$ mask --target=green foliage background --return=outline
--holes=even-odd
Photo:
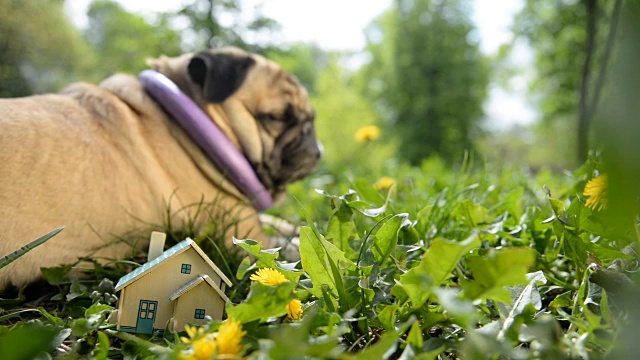
[[[369,52],[373,59],[362,71],[363,91],[372,98],[385,116],[389,128],[399,140],[399,157],[415,165],[426,157],[437,154],[449,160],[457,159],[463,151],[471,149],[473,145],[472,138],[478,135],[480,120],[483,114],[482,105],[486,95],[489,75],[487,63],[479,51],[479,39],[474,38],[473,27],[469,15],[469,1],[432,1],[428,0],[408,1],[396,0],[391,9],[369,28]]]

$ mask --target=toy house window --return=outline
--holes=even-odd
[[[188,274],[192,273],[191,272],[191,264],[182,264],[181,269],[181,273]]]
[[[204,319],[205,317],[205,309],[196,309],[195,312],[195,316],[194,314],[195,319]]]

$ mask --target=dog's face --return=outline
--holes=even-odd
[[[189,58],[183,85],[191,96],[204,108],[232,142],[239,146],[251,163],[260,179],[276,200],[284,193],[287,184],[300,179],[309,174],[316,166],[321,155],[320,147],[316,139],[314,126],[315,114],[308,100],[307,92],[294,76],[282,70],[279,65],[255,54],[248,53],[236,48],[223,48],[193,54]]]

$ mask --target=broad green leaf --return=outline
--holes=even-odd
[[[326,258],[329,264],[335,285],[335,289],[337,292],[340,300],[338,305],[341,311],[344,313],[354,305],[349,303],[349,300],[353,298],[348,296],[346,290],[342,276],[344,274],[339,269],[331,255],[327,250],[325,246],[325,251],[328,255]],[[324,239],[320,238],[318,239],[321,241]]]
[[[403,245],[410,245],[417,244],[420,240],[420,235],[415,227],[416,226],[407,226],[409,227],[405,227],[401,228],[399,235],[399,243]]]
[[[475,308],[472,302],[462,297],[460,291],[443,287],[438,287],[433,289],[433,292],[442,308],[447,311],[448,314],[459,319],[457,322],[466,325],[470,324],[475,318]]]
[[[485,224],[489,223],[493,221],[493,217],[489,215],[488,209],[469,200],[467,200],[458,204],[454,210],[453,210],[452,214],[458,221],[465,222],[470,226],[474,227],[480,224]]]
[[[424,257],[419,267],[431,276],[435,285],[442,285],[456,267],[462,257],[474,249],[480,247],[481,241],[476,234],[472,234],[471,236],[463,241],[459,242],[448,241],[444,239],[440,238],[433,240]]]
[[[590,333],[594,332],[593,331],[604,327],[604,326],[600,324],[602,323],[602,319],[601,315],[596,314],[590,310],[589,311],[589,307],[586,306],[582,308],[582,311],[587,321],[588,326],[587,331]]]
[[[343,203],[338,208],[338,210],[330,217],[325,238],[332,243],[345,253],[348,258],[355,259],[355,253],[351,248],[349,244],[352,241],[358,238],[357,230],[353,218],[353,210]]]
[[[553,309],[569,307],[572,306],[571,291],[567,291],[559,295],[549,304],[549,308]]]
[[[233,237],[233,243],[239,246],[245,250],[256,259],[255,266],[257,268],[271,268],[279,271],[291,282],[297,283],[303,272],[286,269],[278,264],[277,260],[279,256],[277,249],[272,249],[262,250],[262,243],[252,240],[240,240]],[[240,273],[242,269],[245,273],[253,267],[245,267],[247,263],[243,262],[238,270]]]
[[[370,288],[368,282],[368,278],[361,278],[358,282],[359,291],[361,295],[360,299],[362,299],[366,303],[370,303],[372,302],[375,295],[375,294],[374,290]],[[353,298],[353,293],[352,291],[357,289],[353,288],[347,287],[349,291],[348,292]]]
[[[434,285],[431,276],[426,272],[417,267],[410,270],[406,273],[400,276],[400,279],[392,289],[391,294],[397,297],[402,297],[402,294],[398,294],[400,288],[406,295],[411,302],[411,307],[415,309],[421,307],[428,299],[431,294]]]
[[[432,224],[431,217],[435,210],[436,212],[436,206],[432,204],[429,204],[417,212],[416,216],[417,222],[415,226],[416,230],[421,234],[425,234],[428,230],[428,229]]]
[[[316,331],[319,327],[317,323],[322,316],[312,314],[311,316],[305,316],[302,323],[290,324],[280,324],[279,326],[269,329],[270,337],[273,341],[268,348],[264,348],[262,356],[258,357],[260,359],[279,360],[302,359],[336,359],[342,350],[339,346],[339,341],[338,337],[341,333],[335,330],[338,326],[331,322],[333,334],[328,334],[321,337],[316,337],[310,336],[311,331]],[[265,345],[265,340],[261,339],[261,345]],[[336,322],[342,320],[338,315]],[[249,359],[256,359],[256,357],[249,357]]]
[[[416,352],[411,344],[406,344],[406,345],[402,353],[399,358],[400,359],[416,359]]]
[[[357,194],[365,201],[370,203],[378,205],[382,204],[385,200],[378,190],[371,185],[370,181],[366,180],[362,178],[356,178],[352,183],[353,188],[355,189]]]
[[[587,255],[588,248],[584,241],[580,237],[576,235],[571,231],[565,229],[563,237],[564,238],[563,245],[563,251],[565,256],[570,259],[574,261],[575,265],[580,269],[584,270],[587,264],[588,253]]]
[[[96,348],[92,354],[93,359],[103,360],[107,360],[110,345],[108,337],[104,332],[98,332],[98,343],[96,344]]]
[[[365,201],[358,200],[346,202],[351,209],[355,210],[361,214],[371,218],[375,218],[382,215],[386,212],[387,205],[386,203],[380,207],[374,207],[369,203]]]
[[[420,326],[420,322],[416,319],[411,327],[407,335],[406,341],[408,345],[412,346],[416,349],[422,349],[423,347],[424,341],[422,333],[422,330]]]
[[[329,312],[334,313],[336,312],[336,307],[338,306],[337,302],[334,298],[330,293],[331,291],[328,285],[324,284],[321,286],[322,290],[322,300],[324,301],[324,305],[327,309]]]
[[[65,320],[48,312],[42,307],[41,306],[38,310],[54,325],[59,326],[63,326]]]
[[[545,250],[544,256],[549,260],[556,259],[560,253],[564,248],[564,243],[565,239],[564,232],[565,234],[563,223],[556,218],[551,222],[551,226],[556,238],[555,241],[551,241],[549,245],[551,245]]]
[[[227,304],[226,311],[229,316],[242,323],[246,323],[257,320],[265,321],[269,318],[281,316],[287,314],[287,306],[294,296],[293,291],[296,287],[296,283],[287,282],[274,286],[265,285],[254,281],[246,300],[238,305]]]
[[[115,309],[111,306],[103,304],[94,304],[88,308],[85,312],[85,317],[87,317],[105,312],[110,312],[114,310]]]
[[[599,260],[606,263],[615,260],[631,260],[635,258],[619,250],[608,248],[600,245],[596,243],[593,243],[587,240],[582,239],[590,255],[595,256]],[[585,233],[580,238],[588,236]]]
[[[503,202],[505,207],[513,217],[517,220],[522,217],[524,208],[522,198],[523,200],[524,189],[523,187],[519,187],[514,190],[510,192],[505,198]]]
[[[528,283],[526,276],[529,268],[535,264],[535,251],[530,248],[507,248],[496,251],[491,251],[487,254],[482,256],[475,256],[467,258],[468,264],[473,276],[473,280],[461,280],[461,285],[464,291],[465,297],[472,300],[488,298],[505,303],[510,303],[511,299],[510,295],[505,286],[513,286]]]
[[[333,290],[335,290],[342,301],[339,304],[340,308],[344,313],[350,305],[347,300],[349,299],[346,293],[342,276],[342,270],[356,266],[345,257],[344,253],[332,244],[325,240],[302,205],[298,202],[301,212],[309,226],[305,232],[305,250],[304,252],[307,256],[308,261],[324,267],[325,272],[327,269],[326,264],[330,270],[330,279],[333,283]],[[300,247],[301,259],[304,267],[302,238],[303,240],[302,231],[304,227],[301,231],[300,240],[301,244]],[[319,293],[318,284],[314,284],[313,289],[317,298]],[[321,273],[320,267],[316,266],[314,270],[316,274]],[[313,257],[317,257],[317,262]]]
[[[124,341],[121,348],[121,352],[124,358],[140,358],[144,359],[159,358],[164,358],[168,356],[170,349],[152,342],[144,339],[136,335],[123,332],[119,332],[111,330],[105,330],[109,335],[117,337]]]
[[[340,291],[337,285],[342,283],[341,277],[334,275],[334,269],[332,269],[331,262],[337,263],[337,268],[343,270],[353,266],[353,263],[345,257],[344,253],[334,245],[327,241],[322,236],[318,237],[311,228],[305,226],[301,228],[300,235],[300,252],[302,265],[305,271],[309,276],[313,284],[313,288],[309,290],[313,295],[320,298],[322,295],[322,284],[327,285],[337,297]]]
[[[484,334],[479,330],[469,329],[466,334],[460,345],[461,349],[460,350],[461,358],[466,359],[497,359],[501,356],[507,359],[516,359],[525,358],[522,353],[518,353],[520,349],[512,347],[510,342],[497,340],[494,336]]]
[[[88,295],[88,291],[87,286],[81,284],[79,280],[77,279],[73,279],[71,285],[69,289],[69,291],[66,296],[66,300],[69,301],[81,297],[87,297]]]
[[[396,281],[396,284],[391,288],[390,295],[394,296],[398,304],[404,304],[411,299],[407,293],[404,288],[404,285],[399,283],[400,282]],[[429,278],[424,279],[429,282],[431,282]],[[430,284],[429,287],[430,289]]]
[[[16,250],[12,253],[0,258],[0,269],[6,266],[35,248],[41,245],[50,239],[64,229],[64,227],[60,227],[36,239]]]
[[[372,249],[375,259],[378,264],[382,264],[386,259],[394,250],[398,242],[398,233],[401,228],[410,225],[408,218],[408,214],[404,213],[405,214],[398,214],[388,219],[381,225],[379,229],[373,236],[373,242]]]
[[[276,268],[276,260],[279,256],[277,249],[272,249],[262,250],[262,243],[252,240],[240,240],[233,237],[233,243],[239,246],[256,258],[256,268]]]
[[[512,298],[511,306],[518,307],[518,304],[527,303],[532,304],[536,310],[540,310],[542,306],[540,295],[538,291],[529,291],[529,289],[537,289],[537,286],[547,284],[547,280],[542,270],[526,274],[526,277],[529,282],[526,286],[514,286],[509,288]],[[527,296],[531,294],[531,297]]]
[[[315,191],[318,193],[331,198],[332,204],[337,201],[342,201],[350,208],[368,217],[372,217],[374,218],[384,214],[385,212],[390,198],[394,192],[393,190],[389,191],[383,205],[379,207],[373,202],[362,200],[358,197],[359,193],[352,191],[342,196],[338,196],[332,195],[325,191],[317,189]],[[375,193],[373,197],[376,199],[382,199],[378,192],[372,188]],[[390,188],[395,190],[395,187]],[[301,209],[303,209],[299,202]],[[367,184],[367,186],[371,186]]]
[[[390,305],[385,306],[383,310],[378,313],[377,319],[386,331],[395,331],[396,312],[400,309],[398,304],[395,303]]]
[[[348,203],[350,207],[366,216],[375,218],[384,214],[391,198],[395,195],[396,186],[391,186],[385,198],[382,206],[378,207],[371,207],[370,203],[375,205],[380,202],[376,199],[382,199],[378,191],[367,182],[363,182],[358,188],[361,193],[367,202],[360,201],[356,202],[350,201]]]
[[[103,312],[88,316],[84,318],[78,318],[71,321],[70,325],[73,335],[78,337],[82,337],[96,330],[105,323],[106,319],[106,314]]]
[[[52,285],[57,285],[62,284],[69,281],[65,278],[66,274],[77,264],[66,264],[55,267],[45,268],[40,269],[42,273],[44,278]]]
[[[447,345],[449,345],[453,342],[440,338],[431,338],[426,341],[423,349],[419,349],[423,352],[417,354],[415,358],[417,360],[436,360],[441,358],[440,355],[447,349]]]
[[[411,300],[412,308],[417,308],[423,305],[431,293],[430,289],[434,286],[438,286],[444,283],[464,255],[469,253],[471,250],[480,246],[481,242],[475,234],[461,242],[453,242],[442,239],[437,239],[432,242],[430,247],[425,255],[419,264],[402,275],[400,277],[396,286],[400,286]]]
[[[248,271],[252,269],[251,259],[247,256],[242,259],[241,263],[240,263],[236,272],[236,279],[238,280],[242,280],[245,276]]]
[[[594,234],[603,235],[604,231],[603,224],[596,220],[593,211],[585,206],[577,196],[570,205],[567,211],[567,219],[570,226],[574,227],[578,231],[587,231]]]
[[[2,349],[2,358],[8,360],[17,359],[35,359],[43,353],[48,353],[55,349],[59,344],[55,344],[54,340],[59,332],[58,328],[47,326],[40,326],[19,324],[18,326],[12,329],[7,333],[0,335],[0,349]]]
[[[556,345],[560,343],[563,336],[563,331],[555,317],[550,314],[542,314],[536,318],[533,324],[528,324],[522,327],[519,334],[520,341],[526,342],[530,342],[534,340],[541,344],[541,350],[540,355],[545,359],[557,359],[566,358],[567,356],[562,354],[562,349]]]
[[[556,217],[563,219],[566,223],[566,207],[563,201],[557,200],[559,199],[549,198],[549,201],[552,209]]]
[[[508,289],[511,294],[511,302],[508,315],[504,319],[501,329],[497,336],[499,340],[504,339],[506,333],[513,324],[514,324],[516,316],[522,314],[527,306],[533,306],[536,310],[540,310],[542,307],[542,303],[540,293],[538,292],[537,285],[547,284],[547,280],[541,270],[536,272],[527,274],[527,279],[530,282],[525,286],[517,286],[509,287]]]

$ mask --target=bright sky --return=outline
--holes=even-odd
[[[281,24],[282,30],[278,40],[285,42],[297,41],[315,43],[322,48],[329,50],[343,50],[358,51],[363,49],[365,44],[363,30],[373,19],[391,6],[393,0],[242,0],[245,10],[252,11],[261,10],[263,14],[274,19]],[[510,26],[514,15],[522,6],[522,0],[473,0],[473,18],[480,34],[482,51],[490,55],[495,54],[500,45],[509,41],[511,37]],[[525,124],[535,120],[536,113],[523,101],[526,82],[523,77],[513,79],[509,90],[502,89],[494,85],[490,87],[490,93],[485,109],[491,128],[502,128],[515,123]],[[173,11],[183,6],[184,0],[119,0],[127,10],[149,15],[161,11]],[[82,26],[86,24],[85,12],[90,0],[67,0],[64,5],[76,24]]]

